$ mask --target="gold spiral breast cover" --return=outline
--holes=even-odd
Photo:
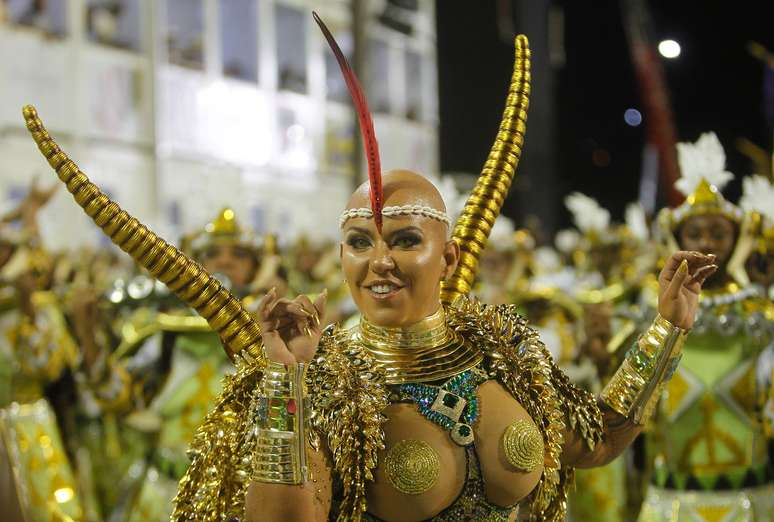
[[[507,461],[518,470],[525,472],[531,472],[537,469],[543,463],[545,449],[542,435],[532,420],[520,419],[509,425],[504,434],[502,439],[504,451]]]
[[[385,463],[388,479],[395,489],[407,495],[416,495],[424,493],[431,489],[436,483],[440,473],[440,460],[438,454],[429,443],[421,440],[407,439],[398,442],[389,450],[385,459]]]
[[[27,128],[42,153],[76,201],[112,241],[155,277],[161,281],[185,303],[196,310],[219,335],[230,358],[235,361],[241,357],[251,359],[262,359],[260,328],[238,300],[196,262],[158,236],[112,201],[98,188],[60,148],[45,129],[34,107],[27,105],[22,109]]]
[[[476,276],[480,254],[484,250],[493,225],[505,200],[515,173],[521,153],[526,129],[526,121],[530,90],[530,52],[526,35],[517,35],[515,42],[515,63],[504,112],[496,139],[474,188],[466,203],[453,231],[453,237],[460,246],[460,258],[458,266],[452,277],[442,287],[441,298],[444,303],[450,304],[459,296],[469,292]]]

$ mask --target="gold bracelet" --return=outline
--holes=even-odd
[[[601,393],[600,398],[615,411],[638,424],[644,424],[652,415],[662,388],[669,381],[679,362],[683,345],[687,332],[675,326],[659,315],[630,351],[623,363]]]
[[[256,425],[255,431],[256,441],[253,457],[252,480],[258,482],[298,485],[308,481],[308,468],[306,454],[306,438],[309,407],[306,403],[305,373],[306,365],[301,363],[286,366],[275,362],[269,362],[265,370],[257,395],[252,402]]]

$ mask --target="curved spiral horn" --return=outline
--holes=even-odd
[[[507,195],[521,154],[526,128],[526,121],[530,90],[530,52],[526,35],[517,35],[515,42],[515,63],[505,108],[497,137],[475,186],[465,205],[453,231],[453,237],[460,246],[460,258],[456,271],[442,287],[441,298],[444,303],[452,303],[458,296],[469,293],[476,276],[480,254],[485,247],[492,228]]]
[[[161,281],[185,303],[196,310],[220,336],[227,354],[234,362],[242,358],[262,360],[260,328],[238,300],[196,262],[158,236],[108,198],[79,168],[56,143],[48,133],[33,106],[29,105],[22,108],[27,128],[42,153],[75,200],[112,241],[155,277]]]

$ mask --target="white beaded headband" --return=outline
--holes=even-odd
[[[386,217],[407,216],[411,215],[429,217],[427,218],[435,219],[444,223],[449,227],[451,226],[451,220],[446,213],[428,206],[416,205],[404,205],[402,206],[390,206],[382,208],[382,216]],[[340,228],[343,228],[346,222],[352,218],[373,218],[373,211],[369,208],[362,207],[358,208],[345,209],[340,216],[339,221]]]

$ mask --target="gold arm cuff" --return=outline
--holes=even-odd
[[[670,379],[680,360],[682,349],[687,332],[675,326],[659,315],[630,351],[623,363],[601,393],[600,399],[618,413],[638,424],[644,424],[653,413],[663,386]]]
[[[252,470],[252,480],[258,482],[296,485],[306,483],[308,476],[308,469],[306,453],[307,425],[309,417],[309,407],[306,401],[305,375],[306,365],[301,363],[286,366],[275,362],[269,362],[265,370],[259,391],[253,402],[253,410],[255,414],[255,443]]]

